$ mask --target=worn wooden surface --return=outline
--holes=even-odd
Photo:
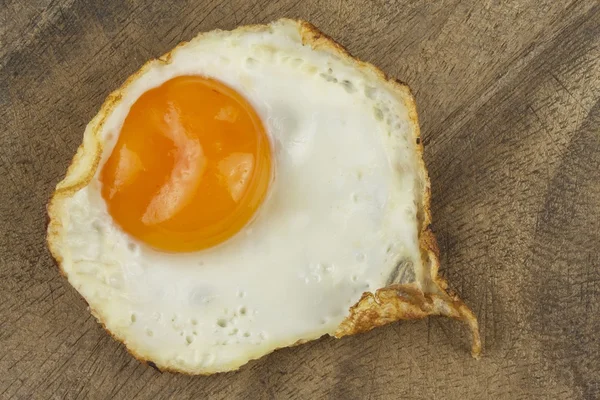
[[[520,398],[600,399],[600,55],[600,3],[593,1],[518,0],[373,1],[165,1],[1,0],[0,13],[0,398],[110,399],[216,398],[445,399]],[[441,319],[396,324],[344,340],[324,339],[295,348],[280,350],[235,372],[208,377],[191,377],[158,372],[136,361],[103,331],[86,310],[85,303],[60,275],[45,247],[45,204],[80,142],[85,125],[97,111],[105,96],[147,60],[202,31],[270,21],[282,16],[308,19],[356,54],[411,85],[416,94],[433,188],[434,225],[442,253],[442,273],[479,316],[485,352],[480,362],[470,358],[462,325]]]

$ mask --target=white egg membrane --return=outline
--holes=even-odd
[[[333,333],[364,292],[384,287],[399,261],[411,262],[415,271],[421,271],[416,215],[424,182],[419,169],[413,128],[405,104],[372,74],[326,50],[318,51],[302,43],[297,23],[279,22],[262,31],[210,32],[174,50],[170,62],[153,61],[122,93],[122,100],[108,117],[100,133],[104,154],[92,182],[61,204],[64,228],[61,237],[62,268],[104,325],[134,353],[163,367],[195,373],[209,373],[233,369],[274,349]],[[98,172],[111,152],[128,110],[141,94],[175,76],[193,74],[215,78],[231,86],[248,99],[263,120],[272,145],[274,176],[266,199],[249,225],[227,242],[210,249],[192,253],[176,254],[158,252],[129,237],[114,223],[101,196]],[[421,281],[410,268],[407,279]],[[91,134],[92,122],[86,132],[87,141]]]

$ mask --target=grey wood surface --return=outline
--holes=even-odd
[[[370,1],[297,1],[293,0],[163,1],[0,0],[0,399],[146,399],[180,398],[377,399],[600,399],[600,29],[600,3],[593,1],[522,0]],[[58,272],[45,246],[46,204],[53,187],[63,176],[89,122],[106,96],[145,62],[202,31],[270,21],[283,16],[309,20],[349,49],[352,53],[411,85],[416,95],[425,146],[425,156],[432,179],[434,224],[442,254],[442,274],[479,317],[484,347],[481,361],[470,359],[465,328],[452,320],[438,319],[399,323],[341,340],[326,338],[298,347],[280,350],[235,372],[207,377],[194,377],[158,372],[129,356],[123,346],[112,340],[87,312],[85,302]]]

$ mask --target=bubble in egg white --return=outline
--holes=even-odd
[[[227,319],[221,318],[217,320],[217,325],[222,328],[223,328],[227,327],[228,323]]]

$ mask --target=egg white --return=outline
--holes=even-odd
[[[82,294],[99,320],[135,354],[161,367],[192,373],[209,373],[231,370],[272,350],[333,333],[363,293],[384,287],[400,261],[411,266],[400,280],[420,281],[422,268],[419,248],[417,215],[425,181],[415,143],[416,132],[404,100],[386,86],[376,72],[330,51],[303,44],[299,24],[285,19],[265,27],[210,32],[176,48],[166,60],[151,61],[123,87],[107,114],[96,117],[87,127],[84,140],[85,149],[61,186],[73,185],[92,169],[94,175],[90,181],[57,204],[60,226],[54,249],[71,284]],[[143,93],[179,75],[201,75],[220,80],[238,91],[252,104],[264,123],[272,146],[274,175],[267,197],[252,222],[229,241],[208,250],[182,254],[164,253],[151,249],[125,234],[113,221],[100,194],[99,171],[112,150],[129,109]],[[101,150],[100,160],[94,161],[94,149]]]

